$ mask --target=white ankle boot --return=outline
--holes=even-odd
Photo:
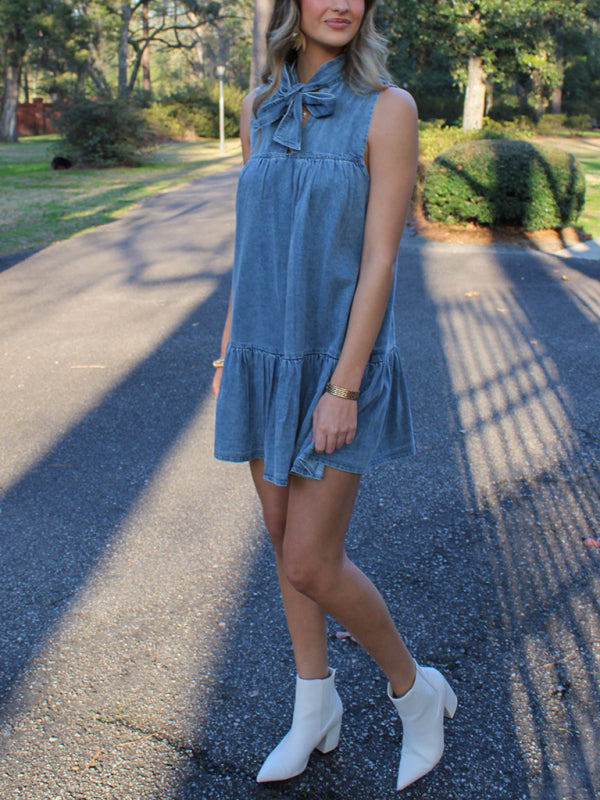
[[[401,790],[427,773],[437,764],[443,754],[444,745],[443,716],[453,717],[457,706],[456,695],[444,677],[434,668],[417,666],[415,681],[410,690],[404,695],[398,698],[393,696],[391,686],[388,682],[388,694],[399,714],[403,728],[403,738],[397,785],[397,790]]]
[[[326,679],[305,680],[297,677],[293,720],[290,730],[275,749],[267,757],[257,777],[258,782],[278,781],[291,778],[303,772],[314,749],[326,753],[337,747],[340,734],[342,711],[342,704],[335,687],[335,670],[330,670],[330,674]]]

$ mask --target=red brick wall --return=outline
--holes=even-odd
[[[46,103],[40,98],[35,98],[33,103],[19,103],[17,111],[17,127],[18,135],[33,135],[55,133],[56,129],[52,117],[52,106]]]

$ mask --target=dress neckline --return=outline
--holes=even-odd
[[[298,78],[296,67],[296,60],[291,64],[286,64],[291,84],[298,84],[312,88],[326,88],[336,83],[343,78],[343,70],[345,59],[344,54],[340,54],[321,65],[310,79],[304,85]]]
[[[298,80],[294,64],[285,64],[282,72],[280,85],[276,91],[262,103],[257,112],[256,118],[259,126],[277,122],[277,126],[272,139],[289,150],[300,151],[302,146],[303,108],[307,109],[313,117],[325,117],[333,114],[336,106],[336,92],[332,91],[334,85],[343,80],[343,70],[344,56],[340,55],[322,65],[305,85]]]

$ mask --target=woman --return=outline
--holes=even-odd
[[[327,657],[326,612],[336,618],[374,658],[388,678],[388,694],[403,722],[403,740],[397,786],[400,790],[432,769],[443,752],[443,715],[454,715],[457,697],[439,671],[416,665],[395,627],[380,593],[346,556],[343,544],[362,473],[367,465],[409,454],[413,449],[411,421],[400,362],[394,340],[392,302],[396,256],[412,192],[417,162],[417,112],[410,95],[386,82],[385,49],[373,26],[374,0],[276,0],[267,35],[268,59],[264,85],[245,98],[240,119],[244,164],[238,185],[236,238],[232,294],[213,386],[217,396],[215,456],[223,460],[248,461],[275,553],[279,580],[297,668],[295,704],[291,729],[265,761],[258,775],[258,782],[288,779],[303,772],[313,749],[328,752],[338,745],[342,708]]]

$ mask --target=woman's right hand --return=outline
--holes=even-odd
[[[313,414],[313,438],[315,452],[331,454],[346,444],[351,444],[354,439],[357,426],[357,401],[337,397],[325,392],[320,399]]]

